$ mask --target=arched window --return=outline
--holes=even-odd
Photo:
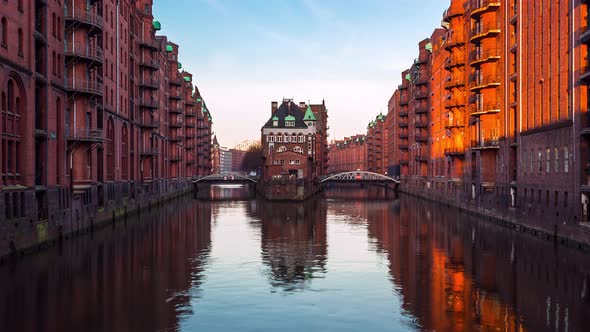
[[[18,0],[18,11],[22,13],[24,12],[23,4],[23,0]]]
[[[114,129],[113,118],[108,118],[107,129],[107,180],[114,181],[114,157],[115,147],[114,149],[115,141]]]
[[[58,16],[57,19],[57,34],[58,40],[62,41],[62,36],[60,32],[61,30],[61,17]]]
[[[24,55],[23,50],[24,41],[23,40],[23,33],[22,29],[19,28],[18,33],[18,54],[19,56],[23,56]]]
[[[554,147],[554,163],[555,173],[559,173],[559,149],[556,147]]]
[[[569,173],[569,150],[567,145],[563,147],[564,152],[563,154],[564,156],[564,173]]]
[[[56,28],[56,16],[55,12],[53,13],[52,14],[52,35],[55,37],[57,37]]]
[[[278,153],[283,152],[284,152],[288,149],[284,146],[280,146],[277,150]]]
[[[121,140],[121,158],[122,176],[123,180],[127,180],[128,178],[128,134],[127,127],[125,124],[122,129]],[[156,143],[157,145],[157,140]]]
[[[2,32],[1,39],[2,37],[1,43],[3,47],[7,48],[8,31],[7,22],[6,18],[4,16],[1,21]]]
[[[52,73],[55,77],[57,75],[57,71],[56,66],[57,68],[57,62],[56,53],[57,52],[53,51],[52,56]]]
[[[302,148],[299,146],[295,146],[293,149],[294,152],[298,153],[303,154],[303,148]]]
[[[24,92],[18,88],[14,80],[10,78],[7,83],[6,94],[2,93],[1,99],[2,125],[2,171],[4,180],[6,184],[19,184],[20,168],[21,147],[20,146],[22,136],[20,126],[23,103]]]

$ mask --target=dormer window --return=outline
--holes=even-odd
[[[288,127],[294,127],[295,125],[295,121],[285,121],[285,126]]]
[[[272,119],[272,123],[273,127],[278,127],[278,122],[279,120],[277,116],[274,116]]]

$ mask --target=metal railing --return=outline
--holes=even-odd
[[[102,62],[103,58],[103,52],[101,48],[97,46],[91,46],[87,44],[83,43],[76,43],[72,44],[64,44],[64,54],[67,56],[76,56],[90,59]]]
[[[66,128],[66,137],[68,140],[87,141],[99,142],[104,140],[103,134],[104,134],[103,130],[99,129],[83,128]]]
[[[103,28],[104,24],[104,19],[100,16],[90,11],[84,10],[75,10],[69,7],[65,7],[64,18],[66,20],[73,20],[81,22],[87,24],[92,25],[101,29]]]
[[[65,89],[70,91],[86,93],[101,95],[103,94],[103,84],[98,82],[97,80],[91,80],[75,79],[70,77],[66,77],[64,81]]]

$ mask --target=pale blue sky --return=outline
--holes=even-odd
[[[433,30],[440,26],[443,11],[449,6],[449,0],[154,0],[154,17],[162,23],[161,33],[180,45],[180,59],[184,68],[194,74],[194,79],[213,115],[214,129],[221,144],[230,147],[246,139],[259,139],[261,127],[270,116],[270,102],[293,97],[297,102],[310,100],[313,104],[325,99],[329,111],[330,139],[366,132],[366,124],[380,112],[387,113],[387,103],[396,86],[400,83],[400,72],[409,66],[417,55],[417,45],[419,41],[430,36]]]

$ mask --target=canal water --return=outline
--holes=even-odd
[[[588,331],[590,312],[590,255],[495,225],[441,206],[406,196],[385,200],[380,192],[365,188],[331,189],[322,197],[302,203],[271,203],[250,198],[238,187],[212,187],[214,200],[202,201],[184,198],[79,237],[0,266],[0,331],[391,331]]]

